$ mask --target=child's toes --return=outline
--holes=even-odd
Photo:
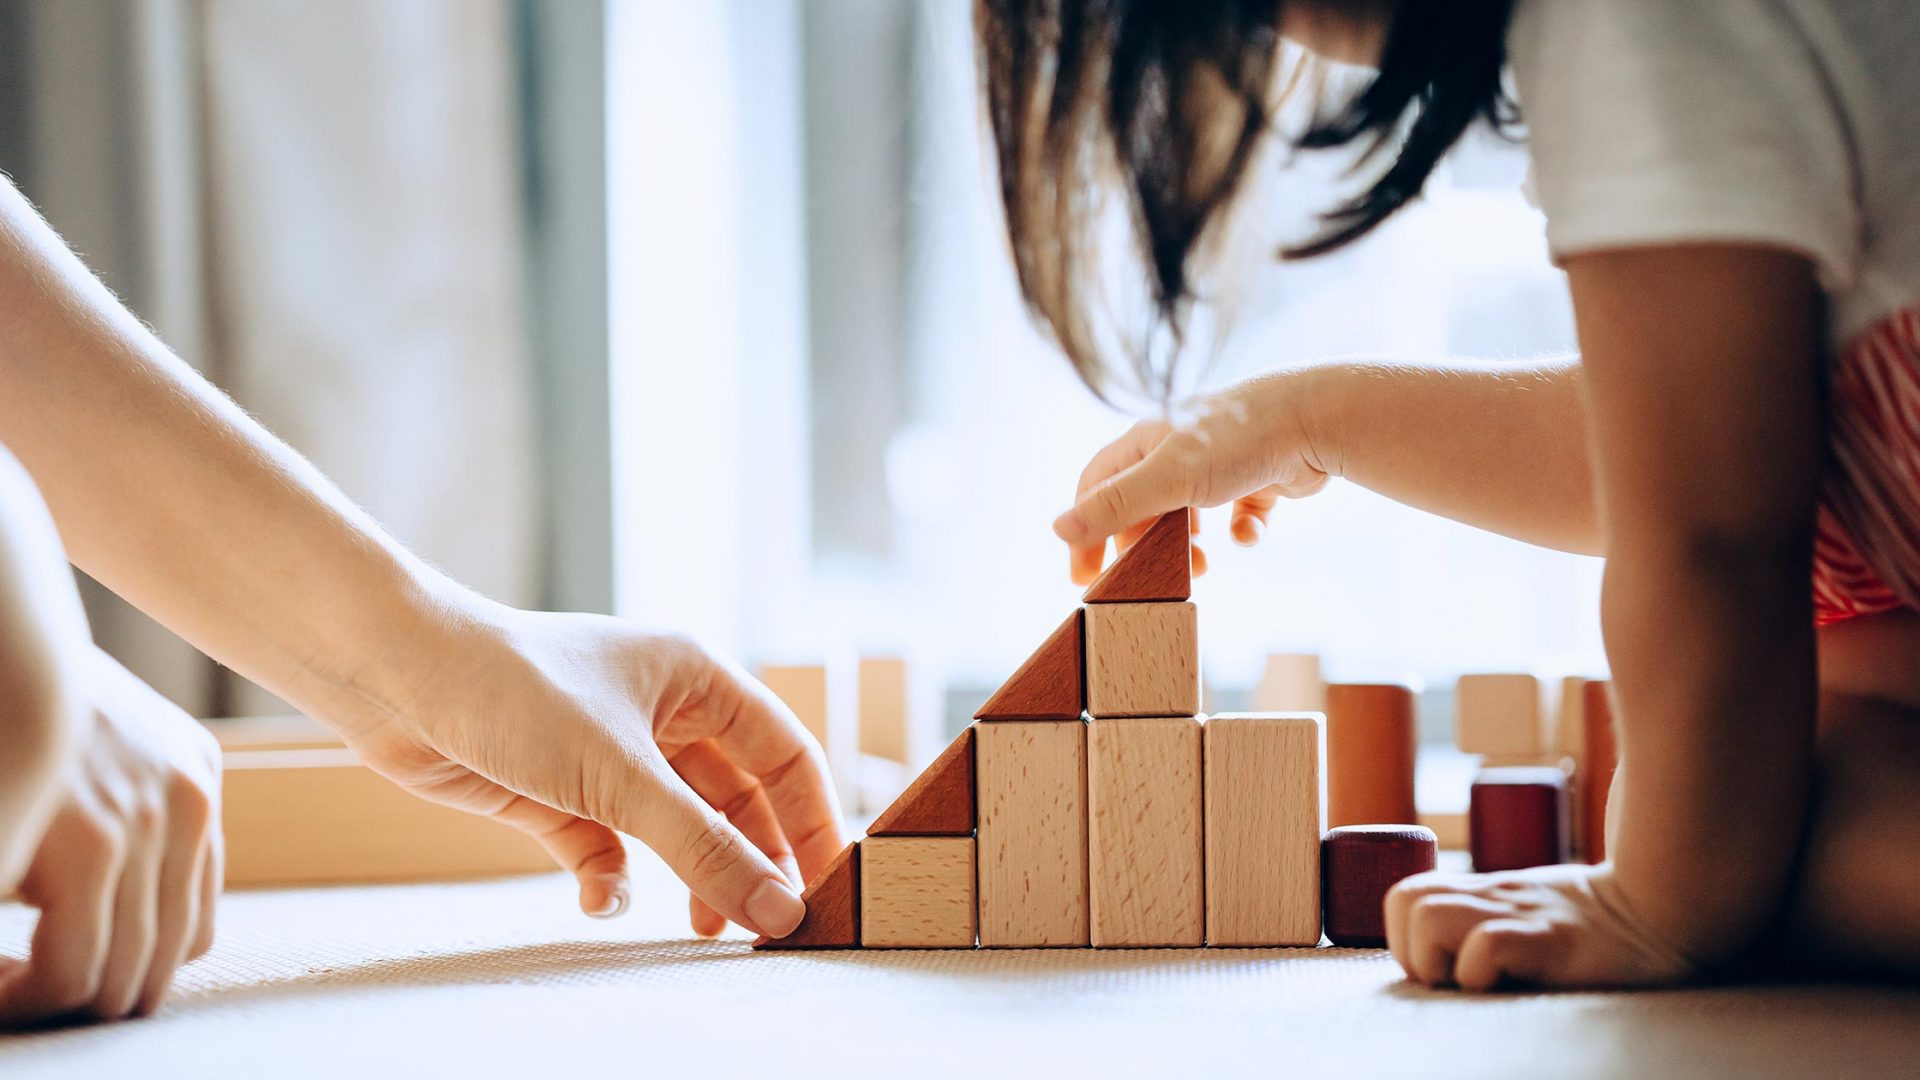
[[[1454,966],[1454,978],[1463,990],[1484,992],[1503,986],[1538,984],[1552,967],[1557,941],[1550,928],[1537,920],[1514,918],[1494,918],[1481,922],[1468,932],[1460,946]]]

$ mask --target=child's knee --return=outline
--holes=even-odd
[[[77,672],[90,642],[79,599],[50,517],[31,480],[15,460],[0,447],[0,894],[15,884],[48,813],[68,757],[76,741],[84,712]]]

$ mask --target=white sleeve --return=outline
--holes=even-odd
[[[1848,130],[1816,54],[1790,13],[1780,3],[1751,0],[1522,0],[1509,39],[1514,77],[1532,158],[1533,180],[1555,259],[1595,249],[1690,241],[1744,242],[1783,246],[1810,255],[1829,289],[1853,282],[1861,249],[1857,172]]]

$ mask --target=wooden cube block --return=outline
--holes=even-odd
[[[870,948],[972,948],[975,942],[975,843],[971,837],[870,837],[862,841],[859,880],[861,901],[860,924],[862,946]]]
[[[1547,749],[1541,686],[1536,676],[1520,674],[1474,674],[1460,676],[1456,688],[1456,737],[1460,749],[1469,753],[1493,755],[1537,757]]]
[[[1086,946],[1090,943],[1087,857],[1086,724],[1079,721],[1036,721],[1032,722],[984,722],[974,725],[977,790],[980,941],[986,947]]]
[[[1310,713],[1278,714],[1221,714],[1204,723],[1206,919],[1209,946],[1314,946],[1320,939],[1320,845],[1323,815],[1321,780],[1324,746],[1321,715]]]
[[[1437,839],[1427,828],[1403,825],[1359,825],[1332,828],[1322,842],[1322,892],[1326,935],[1334,945],[1359,948],[1385,947],[1384,899],[1391,886],[1411,875],[1435,869],[1437,862]]]
[[[1607,854],[1606,831],[1609,797],[1617,764],[1617,745],[1609,682],[1596,680],[1583,686],[1584,748],[1577,774],[1585,824],[1583,836],[1582,857],[1586,862],[1596,864],[1604,861]]]
[[[856,948],[861,945],[860,922],[860,844],[856,841],[845,848],[806,888],[802,897],[806,910],[801,924],[784,938],[772,939],[762,936],[752,944],[755,949],[779,950]]]
[[[1411,687],[1397,684],[1336,684],[1326,687],[1329,827],[1368,824],[1414,824],[1418,820],[1415,799],[1416,697]]]
[[[1205,938],[1202,724],[1197,718],[1099,719],[1088,724],[1088,778],[1091,944],[1095,947],[1201,946]]]
[[[1191,602],[1167,603],[1118,603],[1089,605],[1085,609],[1086,641],[1087,708],[1090,715],[1097,718],[1169,716],[1190,717],[1200,712],[1200,688],[1196,609]]]
[[[1271,654],[1266,659],[1262,675],[1252,694],[1251,701],[1254,710],[1264,712],[1309,711],[1325,712],[1327,691],[1318,654],[1293,653],[1289,654]]]
[[[1473,783],[1469,809],[1470,851],[1475,871],[1490,872],[1564,863],[1570,859],[1568,828],[1568,791],[1565,774],[1556,768],[1503,768],[1482,770]]]

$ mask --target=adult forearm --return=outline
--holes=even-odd
[[[1603,594],[1603,621],[1619,704],[1623,761],[1615,835],[1610,846],[1618,883],[1630,907],[1667,938],[1703,961],[1718,960],[1745,943],[1773,913],[1785,889],[1799,843],[1808,792],[1816,700],[1815,655],[1804,559],[1793,547],[1622,540],[1609,560]]]
[[[1308,421],[1322,468],[1407,505],[1531,543],[1588,554],[1601,553],[1576,359],[1565,358],[1521,364],[1468,362],[1422,365],[1369,360],[1335,360],[1317,365],[1308,376]]]
[[[170,352],[102,287],[9,184],[0,187],[0,333],[0,435],[40,485],[74,563],[212,655],[323,717],[336,720],[384,689],[368,680],[431,631],[443,584],[304,461]]]

